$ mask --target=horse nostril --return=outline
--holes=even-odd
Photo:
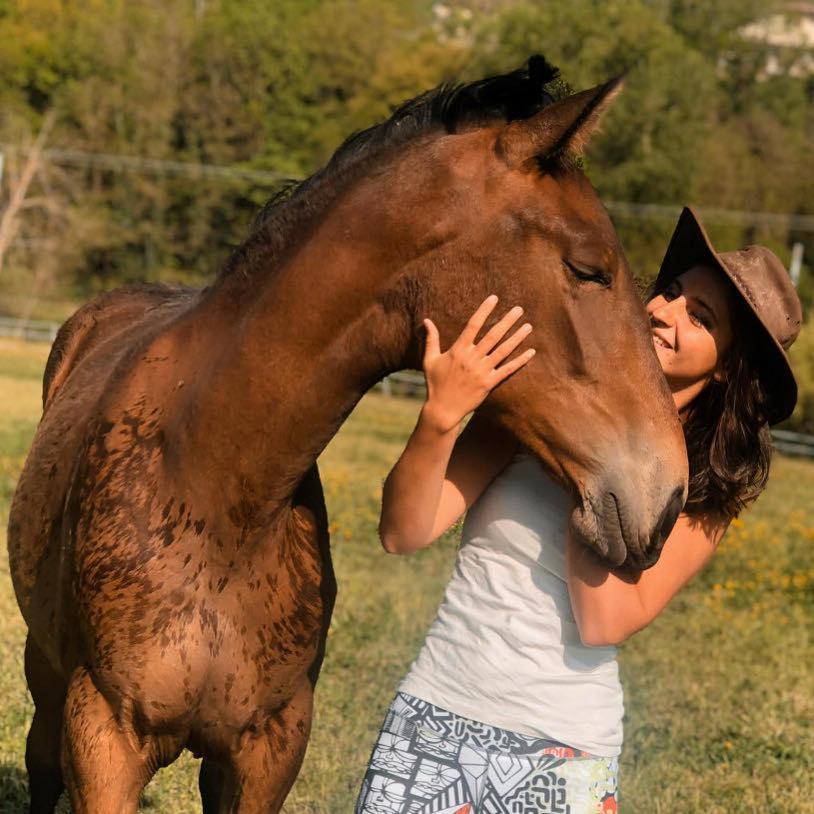
[[[673,493],[666,507],[663,512],[657,527],[654,537],[659,549],[670,533],[683,506],[683,487],[678,487]]]
[[[646,570],[658,561],[664,542],[669,535],[683,506],[683,499],[684,491],[680,486],[672,494],[656,526],[650,539],[650,544],[646,550],[640,552],[628,551],[631,565],[640,570]]]

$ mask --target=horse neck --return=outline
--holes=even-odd
[[[286,266],[260,280],[246,279],[237,273],[212,289],[206,313],[220,313],[224,331],[216,332],[212,321],[203,319],[199,330],[205,335],[220,334],[207,352],[217,360],[201,379],[189,412],[180,423],[176,461],[196,461],[190,497],[203,505],[228,512],[237,506],[248,507],[258,528],[268,524],[282,510],[288,508],[298,484],[365,392],[383,375],[406,366],[413,326],[408,302],[392,286],[397,274],[379,274],[383,258],[333,244],[327,253],[314,246]],[[244,303],[235,310],[234,300]]]

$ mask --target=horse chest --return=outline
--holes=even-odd
[[[149,584],[141,583],[136,592],[119,591],[110,602],[111,593],[102,591],[87,616],[94,626],[95,664],[118,684],[120,696],[133,697],[144,711],[144,718],[157,727],[177,718],[204,719],[215,713],[238,724],[259,709],[272,709],[289,697],[306,676],[326,636],[327,603],[333,597],[323,589],[324,569],[319,550],[281,542],[229,569],[201,554],[194,558],[182,551],[165,559],[164,569],[155,569]]]

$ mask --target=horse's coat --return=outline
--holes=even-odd
[[[335,593],[325,507],[315,459],[368,388],[389,371],[421,365],[421,317],[431,316],[444,336],[452,336],[488,292],[525,305],[544,347],[532,363],[492,392],[482,411],[525,443],[574,494],[574,531],[612,561],[644,565],[656,556],[687,485],[681,430],[653,351],[647,325],[610,222],[583,175],[559,157],[585,137],[612,85],[549,105],[533,75],[509,74],[477,123],[471,116],[489,95],[489,83],[473,83],[469,106],[438,95],[407,107],[423,122],[409,139],[370,137],[371,156],[353,142],[354,156],[307,181],[307,194],[294,197],[260,224],[213,286],[204,290],[141,285],[117,290],[91,301],[63,326],[51,352],[44,381],[44,413],[15,494],[9,523],[9,552],[15,591],[28,628],[26,673],[36,709],[26,753],[34,812],[51,812],[65,783],[76,812],[133,812],[146,781],[187,747],[203,758],[200,782],[204,811],[278,812],[301,764],[310,728],[313,688],[320,669]],[[540,97],[529,124],[504,122],[513,89]],[[460,117],[460,133],[446,120],[446,133],[420,104]],[[563,259],[573,257],[597,275],[574,276]],[[279,239],[286,226],[297,229],[297,240]]]

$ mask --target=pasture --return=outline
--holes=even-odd
[[[621,810],[628,814],[807,814],[814,814],[814,645],[814,463],[776,457],[769,488],[753,508],[731,526],[710,566],[687,587],[651,626],[621,646],[620,658],[626,701],[625,736],[621,782]],[[382,480],[398,456],[416,418],[420,402],[369,393],[319,459],[328,507],[339,593],[329,638],[326,662],[317,691],[314,729],[304,767],[284,810],[288,814],[345,814],[350,812],[382,715],[396,684],[417,650],[453,565],[457,528],[429,550],[405,559],[384,554],[376,534]],[[48,347],[0,339],[0,700],[0,814],[22,814],[27,797],[23,753],[32,707],[23,678],[22,657],[25,628],[18,612],[8,573],[5,533],[10,498],[39,416],[41,375]],[[149,783],[143,798],[143,811],[174,814],[200,811],[197,793],[197,761],[187,754]],[[69,811],[64,797],[59,810]]]

